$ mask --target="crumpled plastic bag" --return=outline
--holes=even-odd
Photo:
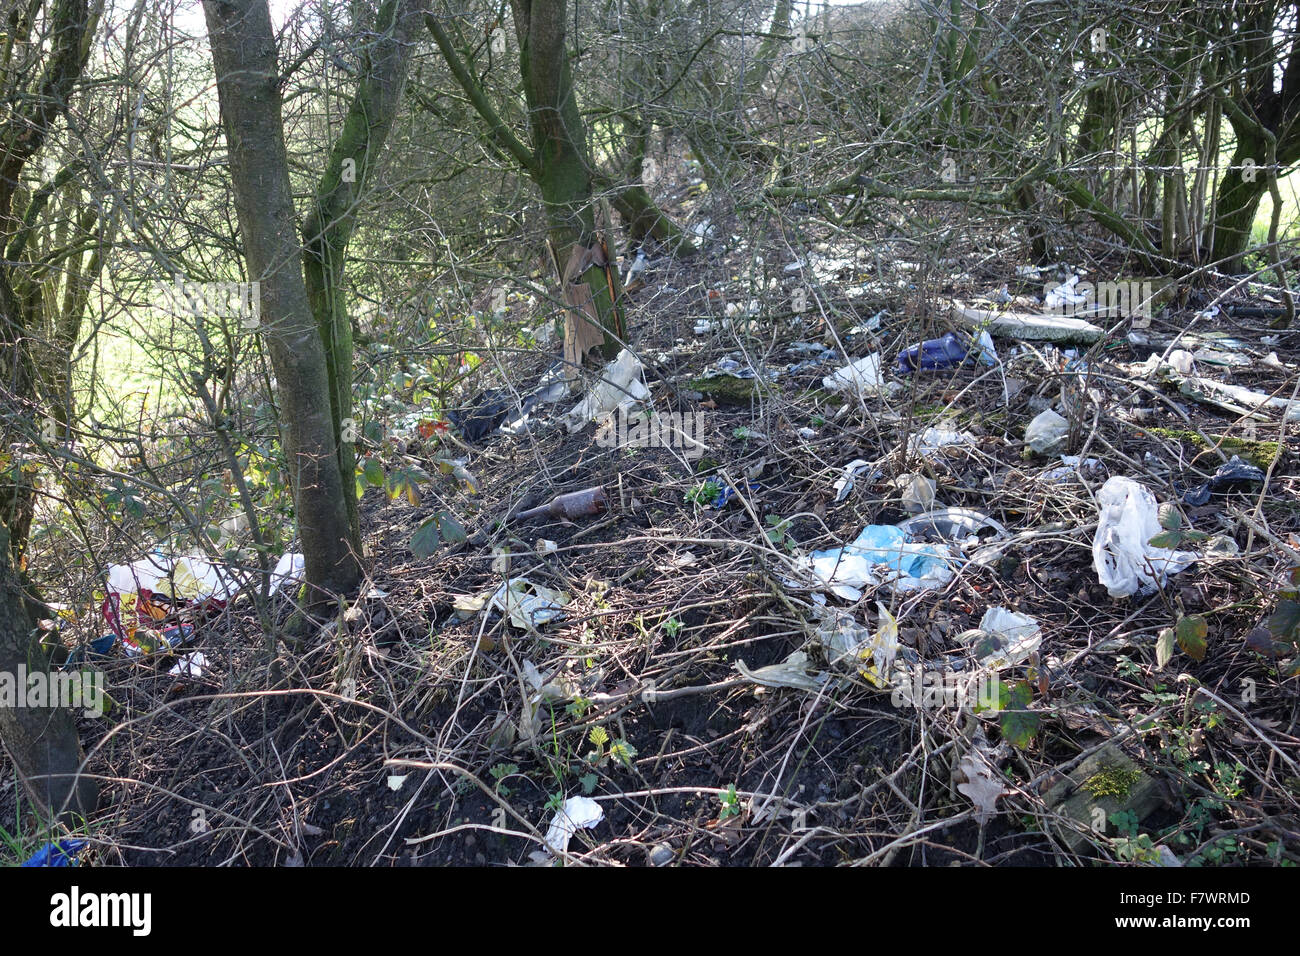
[[[808,656],[802,651],[794,651],[781,663],[750,669],[742,659],[735,662],[734,667],[741,676],[759,685],[774,688],[789,688],[813,692],[818,691],[824,678],[808,674]]]
[[[212,597],[222,600],[228,600],[238,587],[228,569],[196,556],[184,556],[173,559],[156,552],[127,565],[113,565],[108,570],[108,590],[120,594],[129,594],[143,590],[177,599],[196,600]]]
[[[549,826],[545,839],[547,846],[557,855],[566,852],[570,841],[579,828],[593,829],[604,817],[603,810],[596,801],[588,797],[577,796],[566,799],[561,808],[556,811]]]
[[[1139,483],[1120,475],[1109,478],[1098,494],[1099,520],[1093,544],[1093,563],[1099,579],[1112,597],[1124,597],[1162,585],[1168,576],[1182,571],[1197,559],[1196,553],[1150,546],[1149,540],[1161,532],[1156,500],[1151,491]]]
[[[978,635],[974,648],[982,666],[995,670],[1022,663],[1029,659],[1030,655],[1040,647],[1042,636],[1039,623],[1035,618],[1014,612],[1002,607],[989,607],[980,621],[979,628],[971,636]]]
[[[829,391],[835,392],[849,390],[861,395],[871,394],[879,391],[885,385],[881,370],[882,357],[880,353],[874,353],[863,358],[855,360],[850,364],[823,378],[823,386]]]
[[[881,601],[876,603],[881,624],[873,634],[869,628],[857,624],[852,615],[842,612],[826,612],[815,633],[821,643],[832,666],[847,660],[859,664],[859,674],[875,686],[883,689],[889,686],[899,648],[899,638],[897,621]]]
[[[922,432],[909,438],[908,449],[910,454],[918,453],[928,458],[934,458],[936,454],[943,455],[943,449],[962,446],[972,446],[976,444],[976,438],[968,432],[944,427],[928,427]]]
[[[952,579],[957,555],[945,546],[912,543],[901,528],[885,525],[868,525],[850,545],[840,548],[814,552],[805,559],[805,567],[835,595],[847,600],[859,600],[861,587],[888,583],[898,592],[942,587]]]
[[[287,552],[280,557],[271,575],[270,593],[275,594],[281,587],[290,586],[301,579],[305,569],[305,559],[303,554],[294,552]]]
[[[512,625],[523,630],[532,630],[563,615],[563,608],[570,598],[563,592],[536,584],[524,576],[510,579],[499,587],[485,602],[487,607],[497,609],[508,615]]]
[[[1048,454],[1057,451],[1069,434],[1069,421],[1051,409],[1047,409],[1036,416],[1027,426],[1025,434],[1025,443],[1037,454]]]
[[[607,416],[622,407],[650,398],[650,393],[642,378],[643,366],[637,357],[627,349],[622,349],[614,360],[601,371],[601,380],[593,386],[582,400],[561,418],[570,435],[580,431],[590,422]]]

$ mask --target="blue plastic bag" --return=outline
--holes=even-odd
[[[77,865],[76,856],[87,846],[87,841],[79,839],[67,839],[55,842],[47,843],[31,857],[19,866],[24,867],[64,867]]]

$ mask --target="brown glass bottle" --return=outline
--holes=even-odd
[[[559,495],[546,504],[520,512],[517,516],[517,520],[526,522],[546,517],[569,520],[598,514],[606,510],[609,505],[604,487],[599,486]]]

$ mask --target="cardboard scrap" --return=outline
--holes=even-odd
[[[580,365],[587,352],[604,345],[605,339],[591,289],[581,278],[591,267],[599,267],[609,272],[609,260],[603,241],[584,247],[574,244],[564,271],[562,297],[567,307],[565,315],[564,361],[572,368]]]

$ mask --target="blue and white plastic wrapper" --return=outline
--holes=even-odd
[[[816,579],[838,597],[855,601],[861,598],[861,587],[888,584],[897,592],[941,588],[951,580],[960,558],[954,550],[940,545],[913,543],[902,530],[894,526],[868,525],[854,541],[842,548],[814,552],[806,559],[806,567]]]

